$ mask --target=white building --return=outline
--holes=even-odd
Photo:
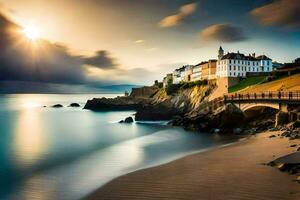
[[[247,56],[238,52],[239,53],[229,53],[223,56],[224,52],[221,46],[219,52],[219,59],[217,63],[217,67],[216,74],[217,78],[226,77],[240,77],[244,78],[248,76],[269,73],[273,71],[272,59],[268,58],[267,56],[263,55],[256,57],[255,58],[255,54],[254,54]]]
[[[192,68],[191,81],[197,81],[202,79],[202,66],[203,65],[200,64],[196,65]]]
[[[192,71],[193,67],[192,65],[185,65],[178,69],[174,70],[173,75],[173,84],[177,84],[181,82],[187,82],[191,80]]]

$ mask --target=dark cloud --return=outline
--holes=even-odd
[[[200,32],[200,36],[203,41],[210,41],[229,42],[227,43],[233,42],[237,42],[246,40],[247,38],[243,32],[241,28],[228,24],[216,24],[205,28],[205,29]]]
[[[8,80],[19,81],[31,81],[57,83],[84,83],[86,80],[84,69],[82,66],[81,60],[69,54],[68,50],[65,46],[53,44],[45,40],[41,39],[33,42],[25,38],[20,27],[12,22],[4,16],[0,14],[0,47],[1,45],[0,54],[0,81]]]
[[[259,7],[251,11],[251,15],[258,19],[261,24],[266,26],[270,26],[275,25],[287,28],[296,28],[300,27],[300,1],[298,0],[277,0],[279,1],[274,1],[274,2],[261,7]]]
[[[97,51],[95,56],[89,57],[83,59],[85,64],[91,65],[96,67],[98,68],[105,69],[109,69],[114,68],[118,65],[116,64],[115,63],[115,59],[111,57],[110,56],[109,52],[104,50],[99,50],[101,51]]]

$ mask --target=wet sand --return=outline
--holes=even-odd
[[[202,153],[198,153],[160,166],[142,170],[122,176],[108,183],[87,197],[88,200],[142,200],[155,199],[190,200],[194,199],[201,200],[250,200],[254,199],[259,200],[293,200],[300,199],[300,184],[294,181],[296,176],[281,172],[275,168],[263,164],[282,156],[296,151],[297,147],[290,147],[291,144],[300,144],[299,140],[290,141],[286,138],[280,139],[279,137],[269,138],[270,135],[277,134],[280,132],[274,132],[259,134],[239,143],[229,146]]]

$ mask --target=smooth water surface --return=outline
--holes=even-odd
[[[179,128],[173,128],[162,124],[148,123],[119,124],[118,121],[134,114],[134,111],[123,112],[95,112],[67,106],[73,102],[80,103],[82,107],[87,100],[96,97],[115,97],[109,94],[81,95],[27,94],[17,95],[0,95],[0,199],[50,200],[54,199],[68,200],[79,199],[116,177],[140,169],[164,163],[194,152],[232,142],[232,139],[225,139],[215,135],[190,133]],[[63,104],[64,108],[50,108],[55,103]]]

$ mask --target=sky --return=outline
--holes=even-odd
[[[19,60],[12,64],[4,59],[8,66],[0,68],[0,81],[26,81],[68,84],[82,84],[96,86],[115,84],[130,84],[147,85],[152,84],[155,79],[162,79],[165,74],[170,72],[184,64],[196,64],[209,59],[217,59],[217,50],[221,44],[225,52],[235,52],[264,54],[279,62],[290,62],[300,56],[300,0],[171,0],[37,0],[0,0],[0,10],[5,19],[14,24],[21,30],[29,26],[34,27],[39,31],[39,39],[27,45],[34,57],[28,58],[25,52],[17,52],[1,53],[6,55],[8,60],[17,60],[14,55],[19,55]],[[14,43],[8,39],[11,42],[1,43],[8,46]],[[31,65],[35,65],[35,70],[28,70]],[[0,28],[5,28],[5,23],[2,23]],[[25,46],[20,45],[17,51]]]

